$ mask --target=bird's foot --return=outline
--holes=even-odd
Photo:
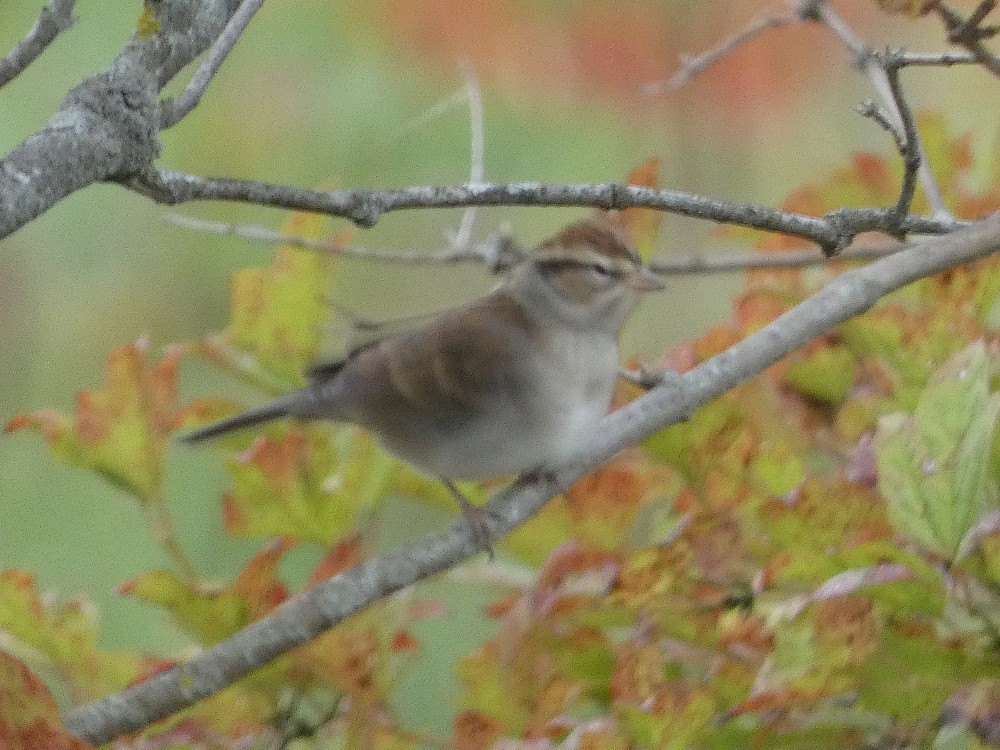
[[[486,551],[490,560],[494,560],[495,556],[492,544],[493,540],[489,527],[489,522],[491,518],[491,512],[486,507],[474,504],[466,498],[453,482],[449,480],[442,480],[457,502],[463,515],[467,522],[480,549]]]

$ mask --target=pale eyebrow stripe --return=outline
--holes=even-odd
[[[631,268],[631,264],[611,259],[604,255],[590,251],[569,251],[565,252],[544,252],[537,257],[537,261],[542,264],[557,263],[564,263],[578,265],[598,265],[609,271],[627,273]]]

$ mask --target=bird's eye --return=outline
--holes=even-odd
[[[614,272],[606,266],[598,264],[594,264],[587,267],[588,273],[592,280],[595,282],[603,285],[608,283],[614,278]]]

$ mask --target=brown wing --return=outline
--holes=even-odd
[[[443,424],[472,419],[524,388],[523,380],[531,365],[531,358],[525,355],[540,339],[542,332],[519,304],[501,290],[469,304],[444,313],[427,325],[406,333],[385,339],[359,352],[338,369],[346,390],[357,396],[355,421],[388,431],[412,415],[429,416]]]

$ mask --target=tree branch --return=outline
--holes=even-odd
[[[182,119],[196,107],[212,79],[246,28],[253,17],[263,4],[264,0],[243,0],[237,11],[233,14],[194,75],[179,97],[172,99],[168,99],[161,103],[160,128],[165,129],[171,127]]]
[[[683,375],[667,379],[634,402],[608,416],[600,429],[570,463],[515,482],[488,501],[488,530],[493,538],[501,537],[536,513],[549,499],[626,446],[638,442],[666,426],[687,418],[696,408],[759,373],[790,352],[876,304],[883,296],[919,278],[986,256],[1000,249],[1000,214],[945,236],[911,244],[900,252],[862,268],[845,271],[822,290],[753,335]],[[443,530],[372,559],[304,591],[232,637],[201,652],[189,662],[153,676],[145,682],[66,713],[63,723],[70,732],[98,746],[128,732],[138,730],[217,692],[276,657],[312,639],[381,598],[472,557],[480,547],[468,524],[461,518]]]
[[[860,232],[877,231],[892,235],[901,230],[907,233],[942,234],[965,224],[952,219],[908,216],[899,223],[892,209],[840,209],[820,218],[746,203],[726,201],[683,192],[614,183],[555,185],[531,182],[504,184],[429,185],[379,190],[364,189],[321,191],[246,180],[210,178],[161,169],[134,187],[162,203],[173,205],[196,200],[228,200],[295,210],[304,210],[346,218],[363,227],[373,226],[383,214],[398,210],[471,206],[579,206],[617,210],[632,206],[641,206],[706,220],[798,236],[817,244],[830,256],[842,251]]]
[[[181,69],[215,40],[237,6],[236,0],[158,0],[156,11],[161,30],[148,39],[131,39],[104,72],[84,80],[68,94],[45,128],[27,138],[0,160],[0,240],[48,210],[67,195],[98,181],[124,181],[134,174],[149,172],[159,153],[159,90]]]
[[[903,114],[896,97],[886,68],[882,60],[867,43],[849,26],[844,18],[824,0],[801,0],[800,7],[808,17],[826,26],[845,47],[852,57],[857,68],[866,74],[888,110],[894,126],[902,130],[906,127]],[[929,164],[919,135],[914,128],[915,136],[912,147],[919,161],[918,172],[925,195],[935,217],[942,218],[951,216],[944,203],[943,195]],[[900,227],[900,234],[906,234],[905,228]]]
[[[899,62],[901,66],[936,66],[947,67],[958,65],[980,64],[972,53],[964,52],[913,53],[915,52],[899,52]]]
[[[477,184],[485,181],[485,116],[480,86],[471,65],[463,62],[461,69],[469,113],[470,147],[470,159],[469,184]],[[475,206],[469,206],[464,212],[458,228],[451,238],[450,244],[453,251],[459,251],[470,243],[473,229],[478,210]]]
[[[903,93],[899,79],[901,64],[897,51],[889,51],[880,57],[888,81],[891,94],[902,125],[902,132],[898,133],[893,129],[898,149],[904,165],[904,172],[899,196],[894,210],[901,219],[908,215],[915,193],[919,169],[922,162],[919,144],[919,137],[912,111]]]
[[[76,20],[72,12],[76,0],[49,0],[43,8],[37,20],[27,35],[7,55],[0,59],[0,87],[4,86],[16,77],[34,61],[54,40],[61,32],[69,28]]]

